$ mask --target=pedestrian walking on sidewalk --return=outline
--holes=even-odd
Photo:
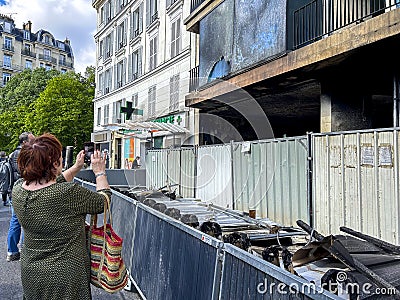
[[[21,254],[21,278],[23,289],[24,299],[32,299],[51,300],[55,299],[82,300],[91,300],[90,277],[90,259],[86,244],[85,223],[86,214],[99,214],[104,211],[105,195],[97,192],[102,192],[111,197],[111,192],[105,172],[105,158],[97,149],[91,156],[91,164],[96,180],[96,192],[71,182],[84,165],[84,149],[78,153],[75,164],[70,168],[62,172],[62,145],[54,135],[44,134],[23,145],[19,156],[18,163],[22,178],[15,183],[12,194],[14,208],[25,234],[25,239]]]
[[[12,216],[11,217],[10,223],[7,240],[7,248],[8,246],[7,255],[7,261],[14,261],[20,259],[20,251],[18,247],[18,243],[20,243],[20,247],[23,243],[23,235],[20,224],[12,206],[12,196],[10,199]],[[20,173],[18,167],[17,160],[22,147],[26,143],[35,137],[31,132],[23,132],[19,137],[19,144],[17,147],[9,156],[10,163],[13,174],[13,182],[15,183],[20,177]]]
[[[8,194],[10,194],[6,191],[6,188],[4,188],[2,194],[3,205],[6,206],[10,205],[10,204],[7,198],[8,198]],[[7,159],[6,152],[4,151],[0,151],[0,163],[3,162],[7,162],[8,158]],[[4,184],[8,183],[10,184],[9,180],[5,179],[4,182]]]

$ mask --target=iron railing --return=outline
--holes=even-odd
[[[202,4],[205,0],[191,0],[191,7],[190,11],[191,13]]]
[[[293,16],[294,26],[293,45],[294,49],[302,47],[334,32],[348,25],[361,22],[369,18],[373,17],[400,6],[400,0],[373,0],[369,1],[361,0],[314,0],[295,11]]]
[[[29,50],[23,49],[21,51],[22,56],[23,55],[29,56],[35,58],[36,58],[36,53]]]
[[[39,54],[39,59],[41,60],[48,61],[55,64],[57,63],[57,59],[51,56],[42,54]]]
[[[188,75],[190,76],[189,83],[189,92],[195,91],[199,86],[199,66],[197,66],[189,71],[190,74]]]

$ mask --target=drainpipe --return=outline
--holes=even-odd
[[[312,140],[312,132],[307,132],[307,185],[307,194],[308,210],[310,219],[309,220],[310,226],[312,227],[314,226],[313,197],[312,198],[313,193],[312,188],[313,169],[313,165]]]
[[[399,127],[399,80],[397,75],[394,75],[393,80],[393,127]]]

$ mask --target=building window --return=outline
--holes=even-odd
[[[67,71],[66,69],[60,69],[61,74],[65,74]]]
[[[59,64],[65,66],[66,66],[66,55],[60,54],[59,60]]]
[[[171,28],[171,58],[174,57],[180,53],[181,49],[181,19],[180,17],[173,22],[172,21]]]
[[[43,53],[45,61],[46,60],[51,60],[51,50],[47,49],[43,49]]]
[[[126,46],[126,42],[127,30],[126,31],[127,25],[127,20],[125,19],[117,28],[117,40],[118,50],[119,50]]]
[[[52,66],[47,64],[45,66],[46,71],[48,71],[52,69]]]
[[[23,35],[24,33],[24,39],[29,40],[30,40],[30,32],[26,30],[25,29]]]
[[[171,112],[179,109],[179,88],[180,78],[179,74],[175,75],[170,78],[170,102],[169,109]]]
[[[11,74],[9,73],[3,72],[3,86],[7,84],[6,83],[11,79]]]
[[[118,10],[119,11],[121,11],[126,5],[127,4],[127,0],[117,0]]]
[[[44,43],[49,44],[50,44],[50,37],[47,35],[45,35],[44,38]]]
[[[98,91],[100,91],[103,95],[104,93],[104,86],[103,73],[101,73],[100,75],[99,73],[98,81],[99,85],[98,83]]]
[[[26,60],[25,63],[25,68],[28,69],[32,69],[33,68],[32,63],[32,61],[30,60]]]
[[[117,67],[117,76],[116,81],[117,79],[117,85],[116,83],[117,88],[122,87],[124,84],[125,86],[126,78],[126,59],[121,60],[123,61],[118,62]]]
[[[106,36],[105,41],[104,50],[105,48],[104,55],[104,59],[106,59],[112,56],[113,46],[113,34],[112,32]]]
[[[100,9],[100,21],[99,23],[100,25],[103,24],[105,16],[105,6],[102,6]]]
[[[151,87],[150,87],[148,91],[148,117],[154,117],[155,115],[156,94],[156,87],[155,85]]]
[[[112,18],[112,12],[113,8],[111,0],[110,0],[106,2],[104,6],[104,19],[106,23],[106,24],[110,22]]]
[[[149,72],[157,67],[157,39],[158,41],[157,35],[150,40],[150,47],[149,64]]]
[[[7,22],[4,22],[4,31],[8,33],[11,33],[11,23]]]
[[[30,54],[31,50],[31,45],[29,44],[25,44],[24,46],[25,52],[26,54]]]
[[[97,124],[98,126],[101,125],[101,107],[98,107],[97,110]]]
[[[113,123],[118,123],[118,124],[122,123],[121,113],[122,101],[123,100],[118,100],[120,101],[113,102]]]
[[[12,66],[12,57],[8,55],[4,55],[3,58],[4,59],[3,64],[4,67],[11,68]]]
[[[154,22],[158,17],[158,0],[146,0],[146,25],[148,26]]]
[[[102,58],[103,54],[103,50],[104,44],[103,46],[103,41],[102,39],[99,43],[99,59]]]
[[[109,106],[108,104],[104,106],[104,116],[103,123],[104,125],[108,124],[109,120]]]
[[[110,92],[111,92],[112,78],[112,70],[111,68],[107,70],[106,70],[104,74],[104,93],[102,94],[106,94]]]
[[[4,37],[4,49],[12,51],[13,49],[12,43],[12,39],[8,37]]]
[[[128,79],[130,81],[136,80],[138,78],[142,75],[142,47],[140,47],[132,53],[129,58],[129,62]]]
[[[40,62],[40,68],[44,68],[44,63]]]
[[[131,15],[131,19],[130,38],[133,39],[143,32],[143,2]]]
[[[65,51],[65,44],[61,42],[58,42],[58,48],[64,51]]]

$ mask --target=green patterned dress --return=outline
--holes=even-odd
[[[91,299],[90,284],[90,261],[86,247],[85,230],[85,220],[86,214],[98,214],[103,212],[104,206],[104,196],[73,183],[64,181],[65,179],[61,174],[57,179],[57,183],[34,191],[28,191],[22,187],[22,179],[15,183],[12,193],[13,205],[15,212],[24,231],[25,237],[21,255],[21,277],[24,295],[24,299],[31,300],[61,299],[82,300]],[[103,190],[110,194],[111,190]]]

